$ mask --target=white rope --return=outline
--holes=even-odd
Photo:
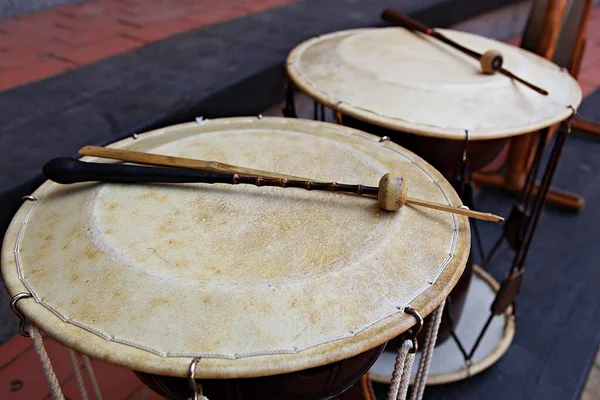
[[[408,390],[410,383],[411,374],[414,363],[415,357],[415,353],[409,353],[406,358],[404,369],[401,379],[399,393],[398,391],[397,399],[406,399],[408,394]]]
[[[434,312],[432,315],[432,324],[428,324],[427,330],[425,334],[425,343],[422,352],[422,354],[414,384],[411,396],[411,400],[418,400],[422,399],[426,384],[427,378],[435,344],[437,340],[438,332],[443,313],[445,302],[442,302]]]
[[[103,400],[103,399],[97,379],[92,365],[91,361],[88,356],[84,355],[83,354],[84,365],[87,371],[89,377],[97,400]]]
[[[44,345],[42,336],[39,330],[35,326],[30,326],[26,328],[33,342],[33,345],[45,375],[46,379],[51,390],[52,395],[55,400],[65,400],[60,384],[51,364],[50,360]]]
[[[388,400],[402,400],[406,399],[409,385],[412,366],[414,362],[415,354],[410,352],[413,347],[411,340],[405,340],[399,350],[396,360],[388,393]]]
[[[88,396],[87,391],[81,370],[81,367],[77,359],[76,352],[69,348],[69,356],[71,360],[75,374],[78,386],[82,399],[83,400],[88,400]]]

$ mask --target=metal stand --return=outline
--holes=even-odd
[[[293,85],[289,79],[286,79],[285,84],[285,105],[282,112],[285,117],[292,118],[297,118],[294,96],[294,89]]]
[[[508,274],[504,280],[490,308],[490,315],[487,320],[472,347],[467,350],[456,334],[455,327],[450,318],[450,314],[446,312],[452,336],[464,357],[467,368],[472,364],[472,359],[494,316],[504,313],[512,305],[512,314],[516,316],[516,300],[518,296],[525,263],[550,186],[567,136],[570,132],[570,120],[576,114],[573,108],[573,114],[569,119],[563,122],[558,132],[538,190],[535,190],[535,179],[538,173],[542,158],[545,144],[549,129],[545,129],[541,132],[533,163],[528,173],[525,186],[521,194],[520,201],[513,209],[504,226],[503,232],[483,262],[487,266],[505,238],[515,252],[515,256]],[[478,230],[475,236],[479,236]]]
[[[566,138],[571,130],[570,121],[576,115],[576,111],[571,105],[572,115],[562,123],[555,136],[555,140],[540,183],[535,183],[541,164],[546,143],[551,127],[540,131],[533,161],[528,171],[518,204],[514,206],[504,225],[502,233],[486,257],[482,241],[476,220],[472,219],[471,224],[484,269],[488,265],[505,239],[515,252],[513,262],[490,307],[490,314],[483,326],[473,346],[469,350],[465,347],[456,333],[456,327],[449,311],[452,300],[448,295],[444,315],[451,336],[457,345],[464,358],[468,370],[471,365],[473,357],[494,317],[508,312],[516,317],[516,300],[518,296],[525,263],[537,226],[542,211],[551,188],[550,188]],[[462,156],[454,170],[451,182],[464,204],[471,209],[476,209],[474,196],[473,177],[468,171],[468,156],[469,132],[465,130],[465,138]],[[324,107],[314,102],[314,120],[324,120]],[[288,101],[285,109],[293,110],[293,101]],[[381,140],[389,139],[385,137]]]

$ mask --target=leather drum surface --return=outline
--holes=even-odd
[[[24,291],[35,297],[19,301],[20,310],[39,328],[58,341],[84,354],[138,371],[186,378],[192,357],[201,357],[196,376],[200,378],[256,377],[297,371],[348,358],[380,345],[410,328],[416,321],[402,310],[410,304],[425,317],[447,296],[463,272],[470,247],[470,233],[467,218],[443,212],[407,206],[394,213],[381,210],[373,199],[336,193],[246,185],[167,184],[155,185],[85,183],[62,185],[47,181],[32,194],[39,200],[25,202],[12,221],[2,246],[2,273],[11,296]],[[405,177],[410,197],[460,206],[459,197],[442,175],[416,155],[391,142],[380,143],[378,137],[333,124],[282,118],[228,118],[176,125],[117,142],[110,147],[216,161],[321,180],[375,185],[387,171]],[[85,161],[111,162],[86,156]]]
[[[468,33],[439,29],[440,32],[464,46],[481,53],[494,49],[502,52],[505,68],[520,77],[548,91],[550,95],[544,96],[501,74],[486,75],[482,72],[478,61],[429,36],[400,28],[392,27],[341,31],[313,38],[297,46],[288,56],[287,71],[294,84],[314,99],[344,114],[379,127],[444,139],[465,140],[465,130],[469,131],[470,140],[498,139],[535,131],[566,119],[572,112],[569,106],[577,108],[582,98],[581,90],[575,79],[550,61],[511,45]]]

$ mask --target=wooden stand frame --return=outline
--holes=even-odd
[[[579,73],[587,40],[585,36],[589,25],[591,11],[593,7],[593,0],[585,0],[585,8],[581,22],[580,28],[578,34],[578,39],[575,47],[570,69],[571,75],[577,78]],[[600,136],[600,124],[588,121],[579,116],[576,116],[571,123],[572,128],[596,136]]]
[[[511,192],[520,193],[524,186],[526,176],[532,161],[538,138],[537,132],[512,138],[505,165],[506,170],[504,174],[497,173],[489,174],[475,173],[473,179],[478,185],[498,187]],[[548,59],[553,59],[561,38],[561,32],[569,0],[537,0],[532,12],[537,12],[536,7],[543,7],[543,18],[541,18],[539,27],[529,26],[525,33],[522,46],[535,53]],[[575,78],[579,72],[585,44],[585,37],[594,0],[572,0],[572,4],[578,2],[579,7],[583,7],[579,20],[579,25],[574,40],[575,45],[570,49],[569,59],[565,65]],[[584,204],[584,199],[577,194],[550,188],[548,192],[547,202],[574,211],[580,210]],[[600,126],[579,118],[574,118],[571,122],[573,128],[600,135]],[[536,24],[535,18],[531,18],[529,23]],[[569,49],[559,49],[564,51]]]

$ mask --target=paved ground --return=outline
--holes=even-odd
[[[61,6],[42,12],[6,19],[0,21],[0,91],[53,75],[121,53],[127,52],[175,34],[221,22],[289,3],[296,0],[205,0],[201,1],[187,0],[168,1],[162,0],[93,0],[85,3]]]
[[[192,0],[94,0],[83,3],[61,6],[46,11],[0,20],[0,91],[41,79],[109,57],[136,49],[148,44],[182,32],[210,25],[286,4],[297,0],[204,0],[200,2]],[[596,8],[593,13],[588,45],[579,79],[586,95],[600,87],[600,9]]]

